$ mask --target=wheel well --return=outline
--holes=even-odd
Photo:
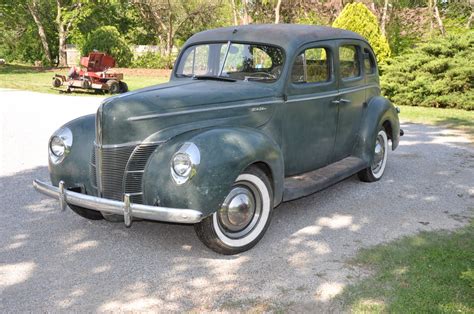
[[[274,184],[273,175],[270,167],[264,162],[257,162],[248,166],[247,168],[254,166],[258,168],[263,171],[268,178],[271,184],[273,190],[273,192],[275,188]]]
[[[382,125],[384,128],[386,132],[389,139],[392,140],[393,138],[392,128],[391,124],[387,119]]]

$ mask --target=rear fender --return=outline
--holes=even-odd
[[[364,160],[367,164],[371,164],[374,153],[373,149],[378,131],[383,125],[388,123],[390,127],[387,131],[388,135],[392,142],[392,150],[396,149],[399,143],[400,132],[400,128],[397,110],[390,101],[385,98],[380,96],[376,96],[371,98],[367,105],[366,112],[362,121],[357,144],[354,150],[354,155]]]
[[[283,188],[283,157],[277,144],[267,136],[256,129],[237,127],[204,129],[192,131],[177,136],[159,146],[149,159],[144,172],[143,185],[145,204],[169,207],[196,209],[202,211],[206,217],[219,209],[239,174],[243,172],[247,167],[257,162],[266,164],[270,170],[274,193],[274,205],[279,204],[282,198]],[[197,146],[200,152],[200,163],[194,176],[184,184],[180,185],[176,184],[171,175],[171,161],[173,156],[185,142],[192,142]]]

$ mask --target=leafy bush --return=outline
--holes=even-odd
[[[84,57],[94,50],[104,52],[114,57],[118,65],[118,66],[125,67],[129,66],[133,56],[132,52],[125,40],[114,26],[104,26],[97,29],[88,35],[81,48],[81,53]]]
[[[346,5],[334,22],[333,27],[341,28],[355,32],[366,38],[372,47],[377,57],[378,63],[383,63],[390,56],[391,52],[388,41],[382,33],[379,27],[377,18],[363,3],[353,3]]]
[[[423,44],[415,48],[410,52],[389,60],[386,65],[382,65],[381,69],[382,93],[396,104],[403,105],[448,108],[456,108],[470,110],[474,110],[474,62],[474,30],[462,35],[435,39],[428,43]]]
[[[131,66],[133,68],[149,68],[160,69],[171,68],[172,64],[172,59],[165,56],[160,55],[159,53],[148,52],[133,60]]]

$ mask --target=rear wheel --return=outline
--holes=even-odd
[[[88,209],[74,205],[70,204],[68,204],[68,205],[74,212],[82,217],[92,220],[101,220],[104,218],[100,212]]]
[[[383,176],[387,161],[388,151],[388,137],[385,130],[382,126],[377,135],[374,147],[374,156],[372,164],[368,167],[358,173],[358,176],[361,181],[368,182],[374,182],[379,180]]]
[[[120,86],[118,81],[114,80],[109,80],[107,82],[109,93],[113,94],[117,94],[120,93]]]
[[[239,175],[230,192],[227,196],[219,210],[199,223],[195,225],[195,230],[199,238],[206,246],[219,253],[228,255],[235,254],[248,250],[257,244],[257,243],[263,236],[269,225],[273,208],[273,193],[269,179],[263,171],[256,167],[251,167]]]
[[[53,87],[58,88],[63,84],[63,83],[61,79],[56,77],[57,78],[53,78],[52,85]]]
[[[121,81],[122,82],[119,82],[120,87],[120,91],[121,93],[125,93],[128,92],[128,86],[125,82]]]

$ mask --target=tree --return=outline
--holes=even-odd
[[[388,0],[384,0],[384,4],[382,16],[381,21],[381,31],[384,36],[386,36],[386,28],[387,14],[389,3],[389,1]]]
[[[437,0],[428,0],[429,2],[429,7],[433,16],[433,17],[436,21],[440,30],[442,36],[446,35],[445,34],[445,29],[439,11],[437,3]],[[431,25],[431,29],[433,28]]]
[[[391,53],[390,47],[386,38],[382,33],[375,15],[362,3],[352,3],[347,5],[346,5],[340,14],[333,23],[333,26],[344,29],[354,31],[367,39],[371,45],[377,57],[378,62],[382,63],[385,62]]]
[[[45,29],[41,20],[40,14],[38,8],[38,0],[33,0],[29,1],[26,1],[26,6],[28,10],[33,18],[35,23],[37,26],[38,30],[38,34],[40,38],[44,51],[45,58],[49,65],[52,64],[51,54],[50,52],[49,45]]]
[[[71,28],[74,24],[75,20],[78,16],[80,14],[83,3],[82,1],[72,0],[56,0],[56,24],[58,31],[59,44],[58,57],[58,66],[67,66],[67,59],[66,46],[67,40],[71,30]]]
[[[200,19],[205,19],[209,20],[209,17],[214,16],[213,12],[219,7],[220,0],[195,0],[191,1],[181,0],[135,0],[135,4],[144,20],[152,25],[164,49],[163,54],[170,58],[176,36],[186,25]]]

